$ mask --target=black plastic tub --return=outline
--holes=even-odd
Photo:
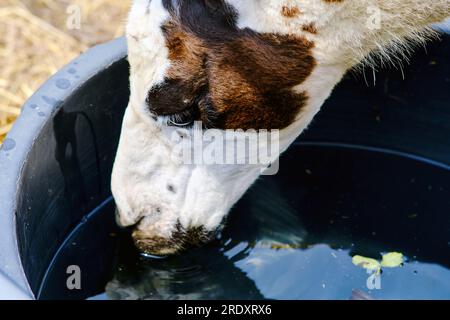
[[[221,237],[204,248],[164,261],[143,261],[130,249],[129,240],[114,224],[114,207],[109,187],[111,171],[129,91],[125,43],[122,39],[94,48],[58,72],[24,105],[22,114],[0,150],[0,298],[83,299],[92,297],[105,298],[105,286],[109,298],[203,298],[346,299],[354,288],[367,293],[365,271],[351,264],[351,256],[358,254],[377,258],[381,252],[400,251],[408,259],[402,268],[383,270],[383,289],[367,292],[375,298],[450,299],[450,92],[450,36],[443,36],[442,41],[430,44],[425,52],[420,49],[403,72],[393,69],[380,71],[374,86],[371,70],[365,77],[361,74],[349,74],[335,91],[311,126],[281,159],[279,175],[261,178],[236,206]],[[66,285],[68,265],[78,265],[82,272],[82,290],[69,290]],[[191,282],[179,285],[187,274]]]

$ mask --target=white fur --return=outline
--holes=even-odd
[[[146,96],[151,87],[162,81],[170,63],[160,26],[169,16],[159,0],[134,0],[128,23],[127,30],[131,71],[131,96],[124,120],[121,138],[112,178],[112,190],[120,213],[118,219],[120,224],[127,226],[132,225],[141,220],[138,229],[145,232],[149,237],[157,236],[169,238],[178,220],[184,227],[203,226],[208,230],[214,230],[234,204],[260,175],[261,166],[237,165],[185,165],[172,157],[173,144],[169,138],[175,129],[162,125],[151,118],[145,103]],[[310,99],[293,124],[281,132],[280,148],[283,152],[308,125],[347,70],[360,62],[376,49],[380,52],[382,57],[392,53],[389,48],[407,48],[403,39],[410,37],[421,40],[425,37],[428,24],[441,20],[450,13],[448,0],[345,0],[341,3],[328,3],[318,0],[226,0],[238,11],[238,27],[250,28],[258,32],[273,32],[281,34],[299,34],[315,42],[313,54],[318,64],[309,78],[292,89],[307,94]],[[377,6],[381,11],[381,30],[371,30],[367,28],[368,13],[367,8],[371,6]],[[283,4],[297,6],[303,13],[297,18],[285,18],[280,13]],[[314,22],[319,32],[315,35],[302,31],[302,25]],[[167,187],[170,183],[177,193],[170,192]]]

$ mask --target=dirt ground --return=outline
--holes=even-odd
[[[20,114],[22,105],[36,89],[61,67],[93,45],[107,41],[123,34],[126,16],[131,0],[0,0],[0,145],[16,119]]]

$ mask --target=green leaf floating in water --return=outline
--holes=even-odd
[[[381,266],[383,267],[387,267],[392,268],[398,267],[402,265],[404,261],[404,258],[402,253],[394,252],[390,252],[392,253],[388,253],[382,256]]]
[[[377,270],[381,269],[381,265],[380,262],[374,259],[365,257],[357,255],[352,258],[352,263],[357,266],[361,267],[368,270]]]
[[[386,267],[393,268],[401,266],[403,263],[404,258],[402,253],[392,252],[382,255],[382,258],[381,262],[375,259],[362,256],[356,254],[352,259],[352,263],[357,266],[361,267],[367,270],[375,271],[378,275],[381,271],[381,267]]]

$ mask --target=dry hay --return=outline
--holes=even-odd
[[[119,0],[0,0],[0,75],[0,145],[20,112],[23,104],[40,85],[66,63],[93,45],[107,41],[123,34],[123,28],[130,1]],[[67,26],[67,22],[74,4],[79,7],[81,14],[81,28],[70,30]]]

